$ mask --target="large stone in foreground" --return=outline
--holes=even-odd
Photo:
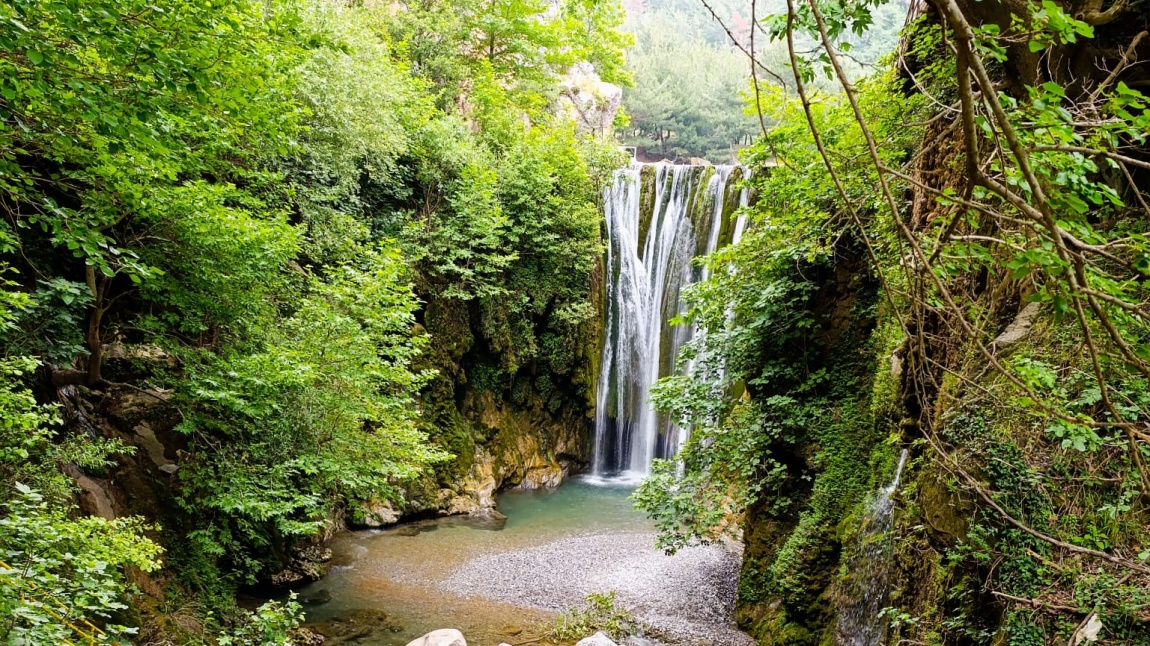
[[[453,629],[439,629],[428,633],[408,643],[407,646],[467,646],[466,641],[463,635],[460,631]]]
[[[603,632],[598,632],[593,635],[579,641],[575,646],[619,646]]]

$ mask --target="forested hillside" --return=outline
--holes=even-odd
[[[760,96],[761,112],[755,108],[752,78],[768,86],[791,75],[785,45],[763,30],[762,22],[770,16],[785,14],[787,5],[776,0],[756,4],[735,0],[633,0],[627,3],[626,28],[634,34],[636,44],[627,53],[627,70],[633,75],[634,87],[625,92],[623,104],[630,122],[619,130],[624,144],[636,147],[645,160],[669,159],[685,162],[694,157],[717,163],[734,163],[740,150],[749,146],[781,118],[774,101]],[[878,3],[871,9],[869,22],[847,38],[851,56],[843,61],[847,75],[852,79],[876,70],[880,61],[893,51],[908,8],[903,0]],[[832,92],[839,91],[835,79],[822,74],[812,81],[814,86]],[[799,33],[800,50],[814,47],[816,42]],[[752,56],[756,62],[754,71],[750,63]]]
[[[563,75],[574,63],[590,62],[605,81],[622,79],[622,9],[609,2],[426,2],[398,9],[331,2],[27,0],[0,6],[0,244],[4,285],[0,309],[0,411],[0,639],[23,644],[115,642],[123,638],[153,643],[280,643],[299,609],[271,604],[254,616],[238,612],[231,597],[237,585],[315,577],[314,551],[299,550],[349,520],[421,509],[490,507],[461,483],[482,450],[501,469],[491,487],[511,478],[558,478],[581,451],[547,436],[504,437],[541,422],[583,430],[596,321],[590,298],[599,242],[598,183],[620,160],[613,146],[578,133],[578,123],[559,117]],[[511,424],[473,418],[471,400],[483,398]],[[522,453],[501,452],[499,442],[527,441]]]

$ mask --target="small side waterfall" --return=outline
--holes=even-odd
[[[880,646],[885,635],[887,622],[879,615],[887,601],[889,590],[891,548],[890,533],[894,504],[893,494],[897,491],[908,454],[905,448],[901,453],[893,481],[881,490],[871,503],[859,534],[858,548],[848,561],[851,579],[846,591],[847,602],[840,607],[835,642],[843,646]]]
[[[669,321],[685,310],[681,297],[684,286],[707,278],[707,270],[691,263],[694,257],[709,254],[741,232],[743,223],[730,217],[739,205],[747,204],[747,191],[736,188],[734,178],[744,175],[740,166],[635,165],[617,172],[604,197],[607,242],[604,340],[597,393],[593,474],[628,472],[647,474],[653,459],[671,457],[685,441],[687,433],[653,410],[649,402],[650,387],[661,377],[672,373],[678,351],[698,332],[691,326],[672,326]]]

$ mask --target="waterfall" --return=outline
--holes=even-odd
[[[887,623],[879,614],[886,605],[889,589],[890,561],[890,533],[894,504],[893,494],[897,491],[908,452],[904,449],[901,454],[893,480],[881,490],[870,504],[860,532],[857,550],[848,561],[850,577],[846,592],[846,601],[840,608],[835,643],[845,646],[881,646]]]
[[[678,352],[698,331],[691,325],[670,325],[670,320],[685,310],[681,297],[684,286],[707,278],[707,270],[692,263],[693,258],[710,253],[731,240],[736,229],[741,235],[742,221],[729,221],[735,207],[748,202],[745,188],[735,201],[732,179],[739,166],[635,165],[616,172],[603,197],[607,244],[606,258],[604,339],[597,390],[593,473],[602,475],[629,471],[639,475],[648,473],[653,459],[672,457],[686,440],[688,429],[681,429],[653,409],[649,401],[650,387],[660,378],[673,372]]]

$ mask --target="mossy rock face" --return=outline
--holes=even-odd
[[[740,205],[740,197],[742,190],[739,186],[741,182],[749,177],[749,171],[741,166],[737,166],[732,171],[728,179],[724,190],[720,232],[718,242],[720,248],[733,242],[735,218],[735,214]]]
[[[426,512],[469,513],[477,508],[491,508],[496,492],[513,486],[556,485],[569,473],[583,468],[590,457],[590,418],[593,414],[596,380],[602,340],[602,321],[594,317],[559,341],[569,344],[572,356],[561,368],[524,365],[509,375],[504,354],[492,349],[492,341],[486,337],[480,302],[430,298],[423,312],[423,323],[432,339],[421,369],[434,369],[436,374],[420,394],[420,427],[434,444],[454,457],[433,467],[428,474],[405,487],[405,501],[398,509],[403,516]],[[602,266],[597,265],[588,278],[588,299],[594,304],[602,302]],[[556,334],[553,329],[536,329],[537,335]]]
[[[653,165],[645,165],[641,167],[639,180],[640,188],[638,245],[637,251],[641,255],[646,243],[656,206],[655,202],[656,196],[657,167]]]
[[[711,166],[691,167],[690,174],[693,186],[687,207],[687,211],[695,238],[695,246],[694,255],[698,257],[706,253],[712,229],[715,204],[715,197],[709,189],[709,185],[716,172],[715,168]]]
[[[874,384],[880,363],[876,355],[887,347],[874,341],[876,284],[868,279],[863,257],[850,240],[843,239],[836,251],[833,265],[806,267],[804,277],[818,285],[807,306],[815,322],[808,334],[809,349],[772,360],[794,362],[826,376],[806,392],[801,407],[814,407],[823,412],[770,447],[771,457],[786,469],[785,483],[766,495],[762,503],[748,510],[744,526],[745,553],[739,603],[740,624],[765,644],[834,644],[839,608],[850,601],[850,572],[843,572],[843,562],[861,536],[848,525],[861,523],[871,496],[892,477],[891,448],[883,443],[891,432],[889,415],[875,415]],[[772,389],[776,386],[748,385],[747,396],[756,401],[793,391]]]
[[[581,347],[583,369],[577,373],[573,380],[574,385],[583,387],[586,394],[585,401],[587,418],[593,418],[597,401],[598,378],[601,365],[603,349],[606,338],[606,303],[605,256],[599,256],[596,260],[591,273],[591,292],[592,303],[597,315],[585,324],[584,342]]]
[[[967,536],[968,520],[974,509],[969,500],[964,500],[956,494],[952,487],[951,476],[938,468],[925,469],[915,480],[917,495],[916,506],[921,518],[934,536],[935,540],[943,544],[953,545],[964,540]]]

